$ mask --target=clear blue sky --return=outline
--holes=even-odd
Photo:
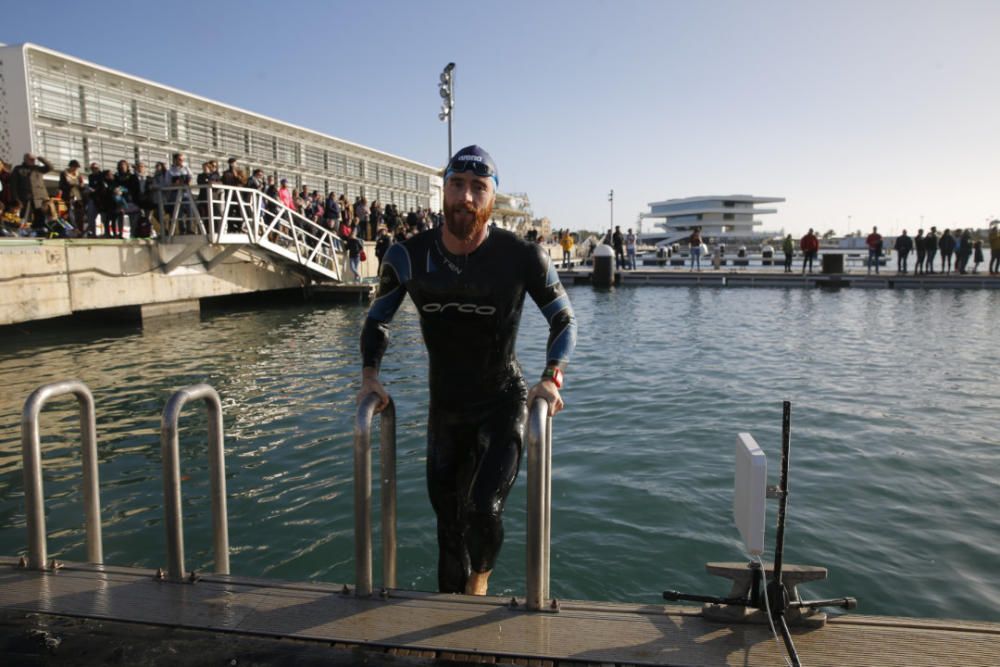
[[[10,44],[28,41],[139,76],[429,164],[442,164],[447,150],[446,125],[438,120],[437,76],[446,62],[456,61],[455,144],[477,143],[489,149],[499,164],[502,190],[528,192],[537,215],[548,216],[557,227],[600,229],[609,223],[608,190],[615,189],[615,222],[630,227],[650,201],[697,195],[744,193],[787,197],[763,226],[801,233],[808,227],[843,232],[876,224],[886,232],[919,225],[980,226],[1000,212],[1000,3],[995,0],[767,2],[453,2],[60,2],[0,2],[0,41]]]

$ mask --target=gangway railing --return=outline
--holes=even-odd
[[[202,186],[180,185],[159,188],[155,193],[162,237],[169,241],[185,236],[202,235],[211,244],[252,244],[332,280],[342,280],[342,266],[338,260],[341,242],[335,233],[286,206],[280,201],[256,189],[216,184],[207,184]]]
[[[528,424],[527,593],[525,606],[530,610],[557,610],[558,606],[549,600],[551,523],[551,419],[548,402],[540,398],[532,404]],[[373,591],[371,489],[372,485],[371,432],[374,412],[381,399],[371,393],[359,403],[354,433],[355,569],[355,596],[370,596]],[[381,414],[381,478],[383,586],[388,589],[396,588],[396,417],[394,404],[391,399]]]
[[[354,518],[355,594],[359,596],[370,596],[373,590],[371,503],[372,469],[371,454],[371,431],[374,412],[381,399],[377,394],[369,394],[359,404],[354,432]],[[382,548],[382,585],[388,589],[396,588],[396,423],[394,403],[390,397],[386,406],[381,412],[380,435]]]
[[[208,384],[197,384],[175,392],[164,407],[161,424],[161,448],[165,522],[168,556],[167,576],[171,581],[180,582],[186,579],[181,498],[178,421],[182,409],[189,400],[204,400],[208,419],[208,441],[212,503],[212,517],[214,552],[214,566],[216,574],[229,574],[230,570],[224,454],[224,440],[221,401],[217,392]]]
[[[41,410],[50,399],[69,394],[75,395],[79,404],[83,476],[82,480],[85,514],[87,557],[90,563],[101,564],[103,559],[97,455],[95,406],[92,394],[85,384],[76,380],[67,380],[44,385],[35,390],[26,400],[22,414],[22,450],[28,548],[27,567],[36,570],[47,570],[47,540],[42,477],[39,417]]]
[[[527,521],[526,606],[531,610],[553,609],[555,605],[549,604],[551,523],[551,457],[552,423],[548,401],[536,397],[531,407],[528,424],[527,481]]]

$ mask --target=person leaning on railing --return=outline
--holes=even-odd
[[[227,170],[222,173],[221,178],[221,184],[226,186],[237,187],[247,187],[248,179],[245,172],[239,168],[238,162],[235,157],[230,157],[227,162],[228,166]],[[227,212],[228,222],[227,231],[231,233],[240,231],[241,219],[239,200],[245,200],[245,193],[238,193],[239,199],[235,197],[230,200],[229,210]]]
[[[183,186],[190,186],[192,173],[185,163],[186,156],[179,152],[172,155],[172,163],[167,173],[170,185],[174,189],[167,198],[166,218],[172,219],[175,207],[181,206],[182,210],[179,215],[180,227],[175,233],[186,234],[193,233],[191,201],[188,188]]]

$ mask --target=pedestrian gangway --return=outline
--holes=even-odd
[[[256,189],[211,183],[198,186],[178,185],[160,188],[156,193],[156,203],[161,237],[168,242],[188,244],[188,248],[165,264],[164,272],[169,273],[207,244],[222,246],[226,249],[213,258],[209,268],[242,249],[274,262],[299,268],[315,280],[342,282],[342,268],[340,261],[341,241],[334,231],[316,223],[272,197]]]

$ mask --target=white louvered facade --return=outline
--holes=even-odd
[[[92,161],[112,170],[117,160],[144,161],[150,170],[156,161],[170,162],[172,152],[183,151],[193,169],[208,159],[218,159],[223,166],[229,157],[236,157],[244,168],[261,168],[268,174],[316,190],[396,204],[402,212],[417,207],[440,208],[442,183],[439,169],[135,77],[31,44],[0,46],[0,157],[17,165],[26,151],[46,156],[59,171],[73,158],[85,165]]]

